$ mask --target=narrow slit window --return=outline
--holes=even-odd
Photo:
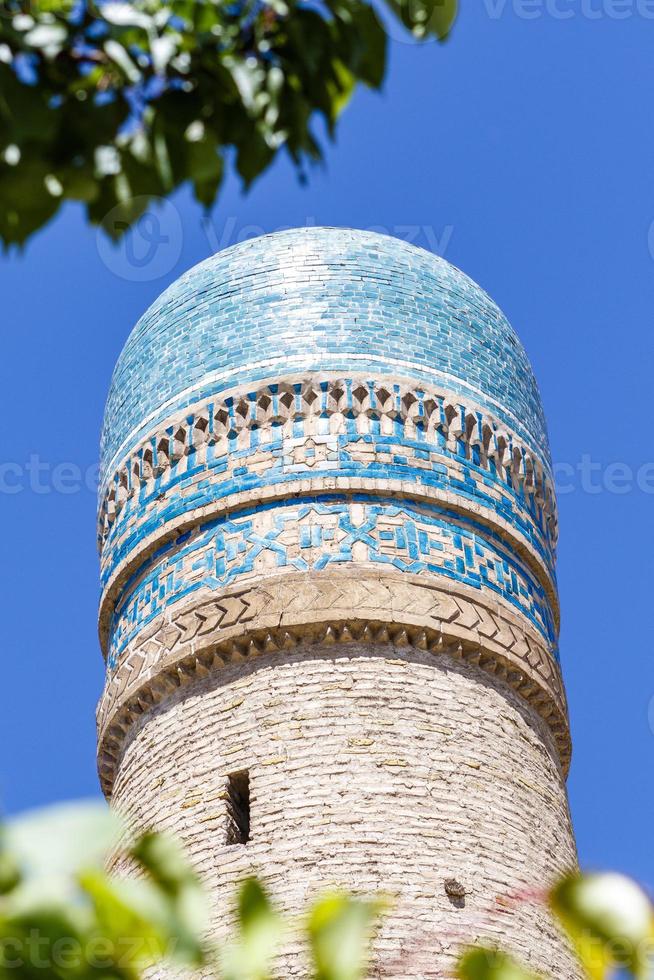
[[[250,837],[250,788],[249,773],[246,769],[239,772],[231,774],[227,777],[227,844],[246,844]]]

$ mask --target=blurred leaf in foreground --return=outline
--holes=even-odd
[[[221,980],[266,980],[270,977],[273,961],[283,935],[282,922],[261,884],[253,877],[243,882],[239,890],[237,904],[237,934],[235,940],[224,949],[221,958]]]
[[[359,980],[364,976],[368,962],[370,942],[374,928],[383,907],[380,901],[368,901],[340,893],[324,896],[315,904],[309,916],[308,929],[314,965],[315,980]]]
[[[52,976],[67,980],[139,980],[145,970],[166,959],[175,964],[194,967],[204,964],[206,956],[202,936],[206,922],[204,898],[198,880],[175,843],[157,834],[145,834],[119,848],[118,839],[129,840],[128,828],[104,804],[94,802],[53,806],[9,822],[0,836],[0,977],[4,980],[33,980],[37,977]],[[137,877],[110,877],[104,867],[110,853],[122,858],[142,873]]]
[[[468,950],[461,958],[457,970],[457,977],[461,980],[543,980],[535,974],[524,969],[508,955],[496,950],[480,948]]]
[[[651,958],[654,947],[654,912],[647,894],[631,879],[617,873],[597,873],[565,877],[551,892],[550,903],[553,911],[568,934],[586,971],[591,980],[605,980],[617,966],[628,968],[637,980],[645,980],[654,974],[654,963]]]
[[[387,38],[377,5],[363,0],[331,0],[311,5],[302,0],[247,0],[230,4],[217,0],[133,0],[129,3],[91,0],[32,0],[27,14],[20,0],[7,0],[0,22],[0,241],[20,245],[52,218],[65,200],[82,201],[89,219],[117,238],[137,219],[149,200],[165,197],[186,182],[205,209],[213,204],[229,163],[248,187],[284,149],[301,175],[324,156],[319,133],[334,135],[337,121],[358,84],[380,89],[385,77]],[[456,16],[457,0],[384,0],[386,12],[420,40],[447,37]],[[121,215],[119,221],[105,221],[117,208]]]

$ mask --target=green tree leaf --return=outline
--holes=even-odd
[[[19,865],[14,855],[5,848],[3,839],[0,836],[0,896],[6,895],[15,889],[20,882],[22,877]]]
[[[174,838],[162,833],[147,832],[137,839],[130,852],[132,856],[141,867],[146,870],[163,891],[175,897],[188,885],[199,886],[198,879],[190,867],[179,843]]]
[[[105,805],[94,802],[55,806],[29,814],[10,823],[0,835],[0,979],[5,980],[39,980],[47,975],[65,980],[141,980],[142,974],[165,958],[181,966],[195,968],[206,963],[203,931],[206,927],[206,904],[201,886],[177,842],[154,833],[145,834],[128,846],[118,847],[118,835],[125,839],[127,828]],[[112,856],[131,863],[138,876],[112,878],[103,868],[110,850]]]
[[[147,880],[112,880],[100,870],[90,869],[79,874],[79,882],[82,889],[91,899],[96,916],[96,927],[98,935],[109,941],[115,960],[124,965],[137,979],[143,970],[154,965],[175,949],[174,919],[171,915],[166,898]]]
[[[386,0],[391,10],[412,33],[416,38],[421,39],[432,36],[442,41],[449,36],[458,12],[458,0]]]
[[[260,883],[254,877],[243,881],[238,894],[237,911],[237,939],[222,951],[221,960],[221,980],[268,980],[274,958],[282,937],[282,926],[281,919]]]
[[[179,843],[169,835],[149,832],[141,836],[130,850],[130,854],[140,867],[146,871],[156,888],[155,894],[166,896],[168,900],[165,923],[169,941],[175,940],[175,954],[177,958],[191,964],[203,963],[205,951],[201,936],[207,925],[206,901],[200,881],[188,862]]]
[[[596,873],[584,875],[572,875],[565,878],[553,888],[550,897],[551,908],[568,934],[586,971],[593,980],[604,980],[616,965],[628,967],[635,977],[644,979],[650,976],[654,965],[649,957],[654,946],[654,914],[650,900],[643,890],[629,878],[615,873]]]
[[[468,950],[460,959],[457,966],[457,977],[461,980],[541,980],[537,975],[522,968],[516,961],[506,954],[494,949],[477,948]]]
[[[68,874],[73,875],[82,867],[102,864],[110,848],[114,846],[123,827],[122,821],[105,803],[93,800],[70,804],[59,804],[30,812],[8,823],[5,830],[5,843],[27,876],[40,879],[54,875]]]
[[[322,117],[331,135],[358,84],[380,88],[386,69],[386,36],[374,6],[364,0],[326,0],[318,5],[292,0],[229,4],[213,0],[112,0],[100,5],[87,0],[39,0],[26,14],[18,2],[10,8],[18,14],[0,19],[0,238],[6,245],[21,244],[52,217],[66,200],[82,201],[90,220],[107,228],[114,237],[136,220],[148,204],[140,199],[164,196],[188,181],[203,207],[212,205],[222,183],[225,161],[232,162],[246,187],[266,171],[280,151],[287,151],[302,178],[323,152],[315,131],[317,117]],[[386,0],[390,8],[415,37],[446,36],[456,12],[456,0]],[[187,139],[194,126],[202,128],[203,138]],[[117,205],[123,216],[114,221]]]
[[[375,923],[383,906],[381,902],[367,901],[355,898],[342,893],[335,893],[324,897],[317,902],[310,913],[308,928],[314,967],[314,980],[359,980],[364,976],[369,954],[369,946]]]
[[[17,980],[34,980],[38,977],[83,978],[89,975],[86,959],[88,922],[82,913],[70,905],[61,902],[60,906],[44,904],[24,912],[10,913],[0,916],[0,975],[6,980],[13,976]]]

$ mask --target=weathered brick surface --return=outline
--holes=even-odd
[[[408,978],[451,976],[449,964],[461,940],[495,939],[558,980],[572,980],[579,975],[546,912],[523,897],[576,862],[562,773],[551,737],[538,715],[502,682],[490,678],[477,667],[430,654],[354,644],[334,650],[316,648],[232,665],[178,693],[148,713],[127,740],[114,791],[114,803],[145,825],[173,830],[186,841],[195,864],[212,889],[214,934],[223,938],[228,930],[230,902],[236,882],[251,871],[261,875],[285,910],[300,912],[311,895],[331,886],[389,894],[393,903],[376,942],[373,975]],[[248,768],[252,797],[252,838],[247,845],[226,845],[227,813],[225,794],[227,774]],[[290,954],[281,962],[279,977],[302,975],[302,960]],[[463,908],[445,892],[449,878],[464,886]]]

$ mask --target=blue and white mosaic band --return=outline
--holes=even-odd
[[[471,510],[492,529],[504,533],[536,565],[535,571],[555,602],[554,550],[556,537],[556,508],[550,476],[512,433],[475,407],[465,406],[407,383],[390,384],[354,378],[275,382],[250,393],[247,389],[196,407],[193,413],[172,421],[137,447],[111,482],[100,511],[99,541],[102,547],[102,581],[106,587],[121,569],[132,565],[146,543],[150,551],[186,522],[229,511],[246,503],[345,489],[388,493],[445,504],[463,512]]]
[[[255,391],[241,390],[192,408],[192,412],[169,420],[132,451],[102,490],[99,533],[100,544],[114,540],[121,523],[113,524],[124,508],[124,520],[156,499],[164,487],[169,494],[184,490],[201,470],[218,478],[222,496],[281,480],[330,471],[353,477],[360,475],[438,484],[447,470],[440,457],[456,461],[459,468],[448,482],[464,497],[478,496],[489,500],[499,487],[504,498],[495,505],[517,526],[534,525],[553,567],[553,549],[556,539],[556,507],[551,476],[538,457],[525,448],[514,433],[474,406],[462,404],[445,395],[426,391],[407,381],[403,384],[348,377],[271,383]]]
[[[115,608],[108,663],[113,670],[127,644],[165,608],[199,590],[216,590],[287,568],[296,572],[319,572],[342,564],[389,566],[401,572],[434,575],[455,582],[488,592],[525,616],[552,651],[557,647],[552,611],[542,587],[499,538],[468,519],[457,520],[434,507],[402,505],[355,495],[350,501],[316,500],[265,507],[197,527],[186,539],[177,539],[152,557],[126,585]]]

